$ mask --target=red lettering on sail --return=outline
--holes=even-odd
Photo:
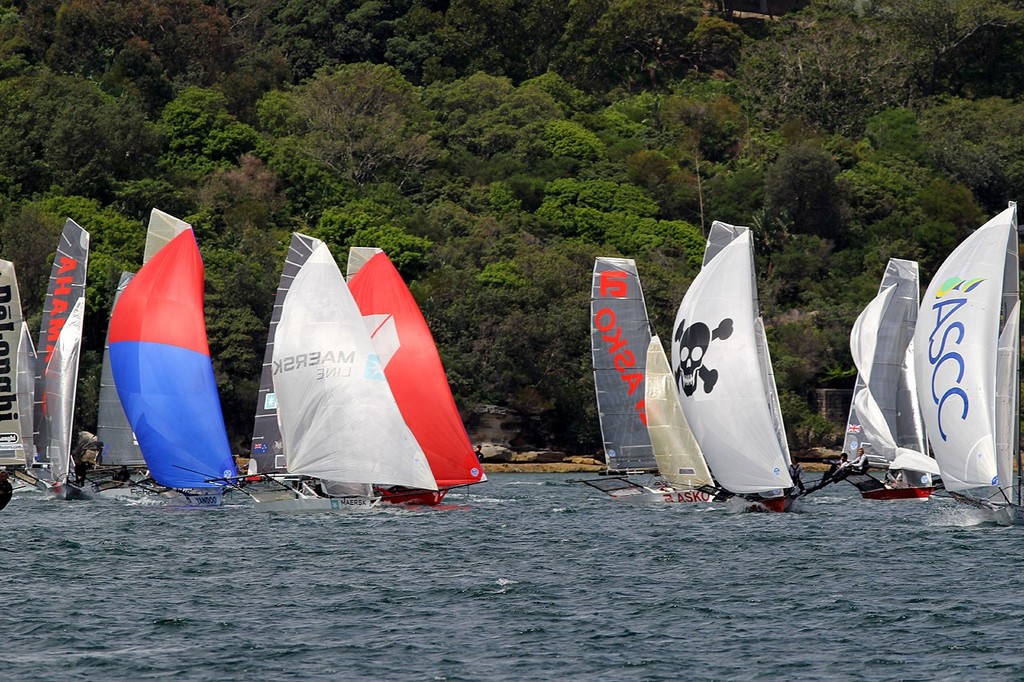
[[[63,277],[58,277],[54,279],[55,283],[54,296],[63,295],[67,295],[71,293],[71,285],[73,284],[74,280],[73,276],[67,276]]]
[[[63,274],[74,270],[78,264],[76,260],[67,256],[62,255],[60,259],[60,264],[58,268],[58,274]]]
[[[610,330],[616,325],[616,318],[614,312],[610,309],[604,308],[597,311],[594,316],[594,324],[596,329],[603,332]]]
[[[600,273],[599,287],[601,297],[624,298],[628,295],[628,288],[627,273],[620,270],[608,270]]]

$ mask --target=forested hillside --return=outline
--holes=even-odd
[[[659,0],[0,0],[0,257],[15,262],[31,327],[37,331],[49,268],[63,221],[70,216],[93,234],[77,423],[94,429],[102,343],[119,273],[140,267],[148,213],[154,206],[193,223],[206,266],[206,313],[214,363],[233,447],[246,453],[272,300],[291,231],[326,239],[341,264],[352,245],[386,249],[409,283],[436,337],[459,405],[503,405],[531,417],[533,443],[584,453],[600,449],[589,356],[588,284],[595,255],[620,255],[636,259],[656,331],[667,335],[679,303],[700,262],[706,232],[713,220],[753,226],[762,305],[790,440],[795,447],[831,441],[839,434],[809,408],[816,387],[852,387],[854,372],[848,346],[849,326],[875,291],[889,256],[917,259],[924,282],[958,241],[1024,191],[1024,3],[1006,0],[816,0],[782,17],[735,15],[721,2]]]

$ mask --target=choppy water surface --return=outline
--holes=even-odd
[[[837,679],[841,680],[1024,679],[1019,565],[1024,529],[989,525],[949,500],[889,503],[864,501],[845,483],[807,499],[802,514],[736,514],[721,506],[628,507],[558,475],[493,475],[490,482],[448,496],[449,507],[417,511],[389,508],[362,514],[269,515],[255,512],[243,498],[220,510],[191,511],[127,502],[67,503],[22,493],[0,514],[6,607],[0,616],[3,679],[329,679],[502,680]]]

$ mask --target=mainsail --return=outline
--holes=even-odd
[[[656,335],[651,338],[646,357],[645,399],[648,428],[660,474],[675,488],[694,488],[713,484],[713,480],[700,448],[687,422],[680,403],[673,375],[660,338]]]
[[[850,342],[853,359],[858,371],[845,437],[844,451],[853,455],[860,446],[876,462],[891,464],[900,454],[905,462],[912,451],[927,459],[923,423],[918,402],[913,359],[913,340],[919,305],[918,264],[913,261],[890,258],[876,296],[859,315],[851,331]],[[918,460],[927,468],[921,471],[934,471],[934,463]]]
[[[250,452],[257,465],[258,471],[262,473],[281,472],[286,470],[285,454],[277,417],[277,405],[272,376],[272,361],[274,340],[283,305],[294,278],[315,248],[321,244],[320,240],[298,233],[293,233],[276,294],[270,322],[262,369]]]
[[[472,446],[452,394],[442,362],[429,328],[414,298],[397,270],[383,251],[356,247],[350,251],[348,287],[362,314],[384,368],[389,385],[403,417],[426,456],[438,488],[446,488],[482,482],[486,478]]]
[[[289,473],[348,483],[398,485],[427,490],[437,490],[427,459],[402,417],[360,313],[330,252],[324,244],[318,245],[292,281],[275,334],[273,353],[273,377],[278,413]]]
[[[15,267],[11,261],[0,260],[0,466],[20,465],[26,462],[26,446],[32,442],[32,407],[30,402],[26,407],[23,401],[21,376],[25,373],[22,363],[32,361],[21,350],[24,324]]]
[[[1017,358],[1019,354],[1019,264],[1016,205],[1007,208],[964,240],[941,265],[925,292],[914,337],[918,388],[927,434],[947,490],[958,492],[968,491],[980,497],[1000,494],[1008,502],[1011,485],[1011,463],[1018,447],[1019,419]]]
[[[715,247],[682,300],[674,325],[671,360],[684,413],[719,485],[733,493],[764,493],[793,486],[787,467],[789,459],[773,376],[771,371],[757,300],[750,229],[714,223],[708,245]]]
[[[145,263],[123,292],[111,316],[109,336],[111,367],[121,403],[136,435],[152,477],[160,484],[175,489],[209,488],[218,485],[210,480],[236,475],[220,405],[207,339],[203,306],[203,263],[191,229],[179,234]]]
[[[44,383],[46,394],[47,439],[45,443],[47,457],[51,464],[52,481],[56,484],[65,483],[73,469],[73,462],[71,458],[71,445],[73,441],[73,422],[85,302],[85,298],[79,298],[66,318],[57,340],[52,349],[44,373]]]
[[[591,306],[592,355],[595,387],[607,469],[613,472],[653,470],[657,467],[646,423],[644,377],[646,351],[651,339],[650,323],[635,263],[632,259],[598,257],[595,262],[592,280]]]
[[[97,423],[97,437],[104,445],[103,464],[117,466],[121,465],[132,466],[144,465],[145,461],[137,440],[118,397],[110,362],[109,343],[109,327],[104,349],[100,381]],[[116,307],[118,300],[133,277],[133,273],[122,272],[112,307]]]
[[[45,460],[45,449],[48,437],[46,431],[49,422],[46,417],[46,389],[43,382],[43,376],[61,331],[76,303],[85,293],[90,237],[89,233],[71,219],[67,219],[64,226],[51,269],[43,311],[39,340],[36,345],[37,357],[34,418],[35,442],[42,450],[41,454]]]
[[[30,330],[27,322],[22,322],[20,343],[18,347],[18,368],[17,375],[18,411],[20,416],[23,447],[23,461],[26,467],[31,467],[37,454],[34,436],[34,415],[35,369],[37,365],[37,357]]]

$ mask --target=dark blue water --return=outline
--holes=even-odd
[[[221,510],[193,511],[114,501],[74,503],[45,500],[33,493],[20,495],[0,514],[5,607],[0,619],[0,679],[142,679],[211,680],[274,679],[545,680],[805,679],[862,680],[1023,680],[1021,557],[1024,529],[989,525],[949,500],[891,503],[864,501],[845,483],[807,498],[803,514],[737,514],[723,507],[629,507],[557,475],[493,475],[488,483],[450,495],[448,508],[417,511],[390,508],[362,514],[265,515],[241,499]]]

